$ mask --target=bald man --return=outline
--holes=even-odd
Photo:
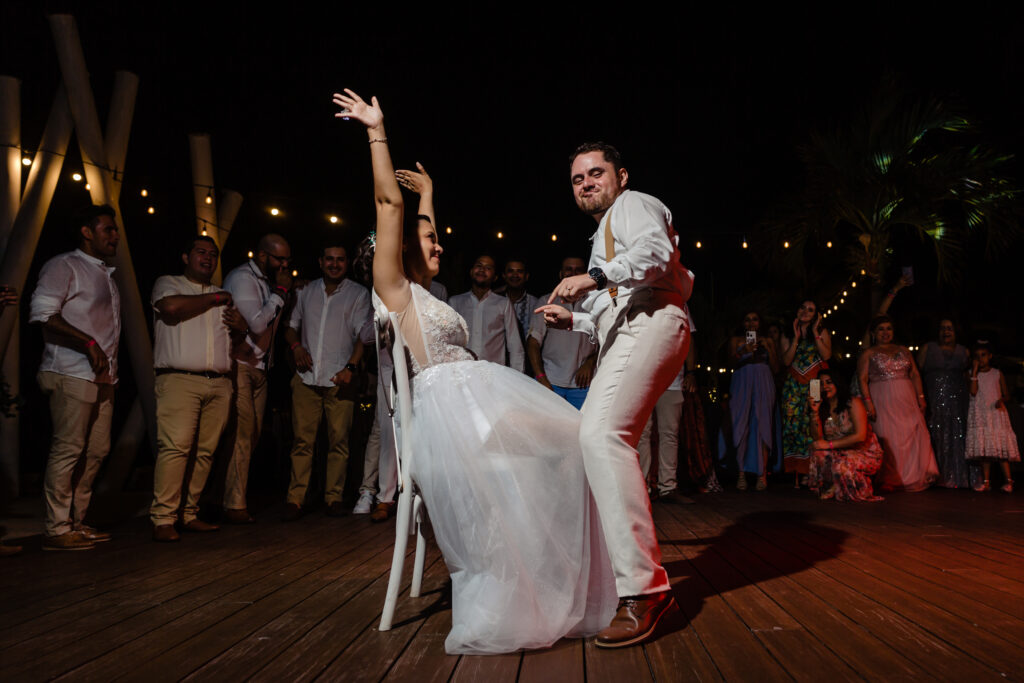
[[[271,364],[273,341],[281,314],[290,295],[292,286],[290,246],[282,236],[268,233],[260,239],[255,257],[230,272],[224,280],[224,288],[231,293],[236,308],[249,326],[244,343],[236,346],[237,369],[236,392],[237,427],[225,482],[224,517],[227,522],[241,524],[255,522],[247,507],[247,484],[252,450],[258,441],[267,401],[267,372]]]

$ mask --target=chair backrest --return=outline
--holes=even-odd
[[[381,353],[387,353],[391,357],[393,368],[393,379],[390,387],[385,387],[385,395],[390,397],[388,408],[394,430],[397,456],[398,487],[400,492],[407,483],[407,474],[410,470],[412,459],[412,410],[411,387],[405,342],[402,336],[396,315],[380,304],[375,312],[376,342],[378,357],[378,367],[381,366]]]

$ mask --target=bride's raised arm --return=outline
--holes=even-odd
[[[342,109],[334,115],[339,118],[357,120],[366,127],[371,154],[377,222],[373,270],[374,289],[386,307],[392,311],[404,311],[411,295],[409,284],[405,276],[402,260],[402,244],[403,200],[400,188],[396,179],[383,122],[383,115],[376,97],[372,97],[369,104],[351,89],[345,89],[343,94],[335,93],[332,100]]]

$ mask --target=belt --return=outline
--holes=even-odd
[[[208,379],[213,379],[231,377],[230,373],[224,373],[208,371],[193,371],[169,368],[155,368],[155,375],[174,374],[180,374],[204,377]]]

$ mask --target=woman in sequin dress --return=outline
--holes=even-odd
[[[894,330],[892,320],[887,316],[877,316],[869,326],[876,342],[860,357],[858,371],[865,406],[884,451],[884,460],[875,482],[878,489],[884,491],[919,491],[925,489],[938,478],[938,470],[924,418],[924,411],[927,404],[918,371],[910,352],[906,347],[893,343]]]
[[[831,341],[828,331],[823,327],[821,317],[813,300],[807,299],[802,302],[793,323],[793,338],[782,337],[782,364],[787,367],[788,374],[782,388],[783,440],[784,471],[794,473],[798,488],[800,476],[808,473],[810,450],[810,417],[807,399],[809,383],[827,363],[831,356]]]
[[[965,457],[965,445],[969,390],[967,379],[967,370],[970,360],[968,351],[964,346],[957,344],[953,320],[944,319],[939,322],[938,340],[926,344],[918,354],[917,361],[923,376],[928,405],[928,427],[940,474],[937,485],[949,488],[962,488],[972,484],[972,469]]]
[[[870,425],[862,398],[848,396],[847,383],[834,376],[832,370],[826,369],[818,373],[822,383],[822,401],[808,400],[811,407],[812,437],[812,455],[809,470],[809,486],[822,500],[833,498],[838,501],[878,501],[883,499],[874,494],[871,478],[880,468],[883,458],[883,451]]]
[[[527,376],[501,365],[477,360],[466,347],[469,332],[464,318],[427,291],[438,271],[442,250],[430,216],[413,221],[403,234],[404,203],[391,159],[381,111],[375,97],[368,104],[350,90],[334,96],[340,116],[366,125],[373,170],[377,223],[373,271],[375,307],[393,312],[405,340],[412,379],[412,423],[407,434],[416,446],[410,473],[422,494],[437,543],[452,578],[452,627],[444,646],[450,654],[504,653],[549,646],[564,636],[580,637],[599,632],[615,614],[617,599],[608,553],[592,502],[579,447],[580,413],[568,403]],[[416,172],[398,171],[407,178]]]

